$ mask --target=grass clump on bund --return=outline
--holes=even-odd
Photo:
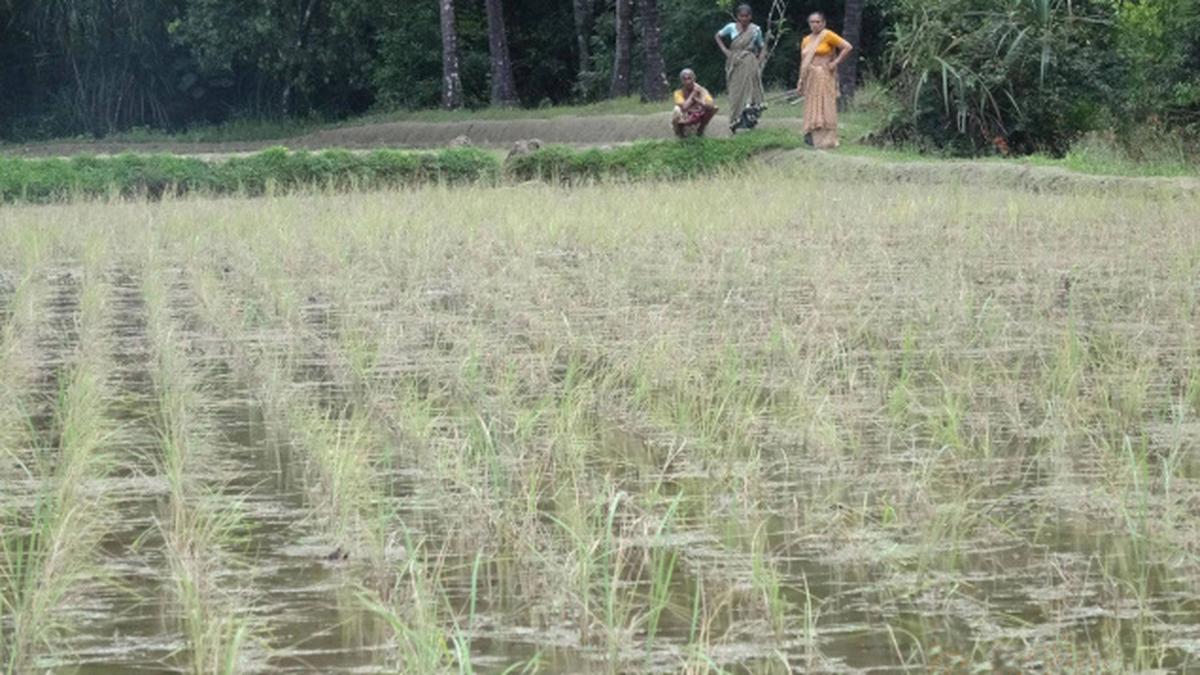
[[[652,179],[678,179],[704,176],[743,165],[755,156],[768,151],[795,149],[803,146],[803,138],[784,130],[760,130],[726,139],[696,138],[646,141],[612,149],[596,149],[578,150],[563,146],[550,146],[526,155],[510,159],[505,168],[510,177],[525,180],[553,180],[571,182],[613,178]]]
[[[187,194],[256,196],[269,193],[290,193],[305,189],[364,190],[428,184],[493,183],[503,174],[515,180],[579,181],[601,179],[678,179],[712,174],[741,166],[763,151],[800,148],[802,140],[793,133],[775,130],[744,134],[732,139],[703,139],[647,141],[613,149],[576,150],[565,146],[552,146],[502,162],[493,153],[471,147],[434,151],[380,150],[365,154],[341,150],[291,152],[280,146],[249,156],[216,160],[170,155],[145,155],[127,154],[111,157],[84,156],[66,159],[0,158],[0,203],[28,202],[42,203],[84,198],[154,198]]]
[[[235,194],[254,196],[270,192],[291,192],[301,188],[366,189],[430,183],[456,183],[488,179],[498,174],[499,164],[492,155],[477,149],[450,149],[434,152],[380,150],[365,154],[334,150],[312,153],[273,148],[251,156],[216,161],[169,155],[122,155],[114,157],[79,157],[68,159],[0,158],[0,202],[51,202],[83,197],[155,197],[193,193],[212,195]]]

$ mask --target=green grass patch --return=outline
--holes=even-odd
[[[412,110],[408,109],[380,110],[337,121],[331,121],[312,118],[292,119],[237,119],[217,124],[199,125],[179,131],[139,128],[107,135],[99,139],[88,137],[60,138],[18,145],[27,147],[55,143],[126,143],[130,144],[175,143],[238,143],[268,141],[283,141],[313,132],[397,122],[451,123],[462,122],[546,119],[621,115],[642,116],[670,112],[671,104],[667,101],[645,102],[636,97],[625,97],[582,104],[526,108],[506,108],[502,107],[453,110],[433,109]],[[802,105],[772,104],[768,117],[793,118],[802,116]],[[728,100],[723,96],[718,96],[718,105],[728,111]],[[767,98],[776,99],[783,91],[769,93]]]
[[[298,137],[330,126],[327,122],[314,119],[285,119],[264,118],[260,119],[237,119],[217,124],[198,125],[179,131],[173,132],[150,128],[136,128],[108,135],[101,140],[105,142],[128,143],[223,143],[275,141]],[[94,139],[84,139],[85,143]]]
[[[495,107],[453,110],[433,109],[412,110],[404,109],[374,112],[340,125],[344,126],[399,121],[438,122],[468,122],[482,120],[552,119],[561,117],[615,115],[645,115],[668,111],[672,108],[667,101],[642,101],[637,97],[624,97],[581,104],[525,108],[517,107]]]
[[[197,125],[180,131],[170,131],[148,128],[137,128],[110,134],[98,139],[87,137],[72,137],[18,144],[24,146],[34,146],[56,143],[125,143],[132,144],[173,143],[240,143],[266,141],[283,141],[319,131],[396,122],[425,122],[444,123],[501,120],[550,119],[575,116],[582,117],[610,115],[645,115],[670,111],[668,102],[643,102],[635,96],[584,104],[531,108],[487,108],[454,110],[432,109],[412,110],[408,109],[382,110],[338,121],[314,119],[279,119],[273,118],[232,120],[218,124]]]
[[[506,165],[506,171],[512,177],[525,180],[546,180],[572,182],[612,178],[651,179],[677,179],[708,175],[743,165],[756,155],[770,150],[791,149],[803,146],[803,139],[796,134],[781,130],[758,130],[726,139],[693,138],[684,140],[661,140],[640,142],[612,149],[596,149],[578,150],[563,146],[550,146],[524,156],[512,158]]]
[[[1151,177],[1155,176],[1170,177],[1200,176],[1200,157],[1193,146],[1182,137],[1169,134],[1146,134],[1135,143],[1121,142],[1115,137],[1102,134],[1091,134],[1077,141],[1062,159],[1035,155],[1027,159],[1033,164],[1057,166],[1082,173],[1102,175]],[[1132,152],[1133,147],[1137,148],[1137,153]]]
[[[975,164],[989,164],[1057,168],[1084,175],[1119,177],[1155,177],[1176,178],[1200,176],[1200,164],[1183,159],[1168,157],[1148,159],[1133,159],[1114,153],[1101,153],[1091,149],[1072,150],[1062,158],[1040,154],[1018,157],[991,156],[970,158],[962,158],[905,146],[892,146],[882,147],[845,142],[837,154],[875,159],[884,162],[899,163],[928,162],[967,162]]]
[[[157,197],[195,193],[210,195],[236,194],[248,196],[310,188],[340,190],[371,189],[432,183],[461,183],[494,180],[501,176],[502,163],[494,153],[468,147],[431,152],[383,150],[366,153],[332,150],[313,153],[274,148],[249,156],[213,161],[194,157],[128,154],[111,157],[84,156],[67,159],[0,158],[0,202],[47,202],[94,197]],[[610,149],[577,150],[555,145],[512,160],[502,167],[506,176],[519,180],[583,181],[595,179],[676,179],[708,175],[742,166],[756,155],[769,150],[798,148],[804,144],[801,136],[781,130],[759,130],[728,139],[702,139],[646,141]]]
[[[79,157],[68,159],[0,158],[0,202],[42,202],[99,196],[154,197],[191,193],[259,195],[268,191],[290,191],[302,188],[363,189],[442,182],[459,183],[496,177],[501,165],[489,152],[468,148],[428,152],[381,150],[364,154],[338,150],[318,152],[291,152],[283,148],[273,148],[251,156],[214,161],[169,155],[122,155],[114,157]]]

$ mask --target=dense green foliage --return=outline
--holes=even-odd
[[[0,139],[19,140],[87,134],[96,136],[141,129],[174,131],[271,118],[303,124],[373,111],[437,106],[441,95],[441,42],[437,4],[426,0],[263,0],[254,3],[223,0],[54,0],[39,2],[0,2]],[[1104,131],[1131,148],[1154,147],[1164,136],[1183,149],[1200,131],[1200,1],[1183,0],[865,0],[861,71],[887,87],[896,102],[880,139],[964,153],[1041,151],[1060,154],[1087,132]],[[523,106],[534,107],[593,101],[608,96],[614,52],[614,0],[595,0],[588,61],[581,69],[572,3],[504,0],[514,72]],[[718,92],[724,88],[723,60],[711,38],[728,19],[733,0],[659,0],[664,55],[670,78],[683,66],[696,69],[700,81]],[[462,84],[468,107],[486,106],[489,90],[488,35],[483,0],[455,0]],[[840,31],[844,0],[790,1],[782,40],[764,75],[770,87],[791,86],[796,78],[799,40],[809,11],[826,11],[832,28]],[[753,0],[759,22],[765,22],[770,2]],[[635,48],[633,71],[640,72],[641,50]]]
[[[1200,47],[1200,13],[1194,0],[1148,0],[1138,3],[1114,0],[898,0],[889,9],[887,68],[882,75],[901,105],[885,131],[894,140],[913,141],[971,154],[994,146],[1001,151],[1064,153],[1075,139],[1090,131],[1113,128],[1129,140],[1145,121],[1158,119],[1186,132],[1200,113],[1200,83],[1195,66]]]
[[[318,153],[292,152],[277,147],[252,156],[216,161],[168,155],[125,155],[114,157],[80,157],[68,159],[0,158],[0,202],[43,202],[78,197],[181,195],[186,193],[258,195],[268,191],[286,191],[311,187],[338,189],[398,186],[434,182],[459,182],[493,178],[499,173],[499,162],[491,154],[475,149],[451,149],[434,153],[381,150],[363,155],[335,149]]]
[[[100,136],[141,126],[176,131],[198,125],[271,117],[335,119],[376,109],[434,107],[440,102],[441,48],[437,4],[428,0],[267,0],[246,3],[227,0],[53,0],[43,3],[0,1],[0,138],[21,140],[83,134]],[[532,107],[605,98],[611,77],[613,29],[612,0],[594,0],[596,17],[589,68],[580,73],[571,3],[534,0],[505,0],[514,72],[523,105]],[[723,59],[713,43],[713,33],[731,18],[716,0],[660,0],[663,44],[668,72],[691,66],[702,74],[702,81],[717,91],[723,87]],[[489,68],[486,20],[482,0],[456,0],[461,76],[468,106],[487,104]],[[797,34],[793,32],[768,70],[768,77],[778,85],[794,79]],[[792,3],[789,26],[801,25],[807,9],[826,9],[837,27],[841,0],[818,0],[812,3]],[[880,31],[879,11],[868,12],[867,23]],[[754,2],[764,21],[769,3]],[[865,51],[876,54],[877,39]]]
[[[742,165],[754,156],[766,151],[801,147],[804,141],[794,134],[776,129],[738,135],[731,139],[690,138],[681,142],[670,140],[641,142],[612,149],[596,149],[578,150],[560,146],[550,146],[524,156],[512,158],[505,167],[509,175],[519,179],[545,179],[570,182],[612,178],[678,179],[712,174]]]
[[[897,0],[892,15],[889,82],[904,105],[905,116],[893,122],[893,133],[967,150],[988,146],[1000,138],[1017,149],[1065,151],[1065,143],[1095,125],[1097,113],[1111,96],[1116,63],[1107,45],[1112,27],[1097,5],[1089,0],[1065,3],[1054,0],[943,0],[932,4],[923,0]]]
[[[1117,4],[1117,52],[1127,72],[1126,83],[1129,88],[1127,102],[1129,117],[1138,121],[1157,118],[1163,123],[1200,132],[1200,4],[1194,0],[1156,0],[1151,2],[1122,2]]]

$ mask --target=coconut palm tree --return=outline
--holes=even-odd
[[[843,29],[842,34],[844,38],[856,47],[842,64],[840,68],[839,76],[842,101],[849,102],[856,92],[858,73],[858,60],[861,49],[859,44],[862,32],[862,17],[865,0],[846,0],[844,11]]]
[[[491,71],[491,103],[496,106],[509,107],[517,105],[518,99],[507,38],[502,0],[485,0],[487,18]]]
[[[590,40],[594,25],[594,0],[573,0],[573,9],[576,34],[578,58],[578,73],[581,80],[583,74],[590,70]]]
[[[639,21],[642,33],[642,43],[644,58],[644,73],[642,91],[642,99],[646,101],[656,101],[666,98],[669,86],[665,73],[665,64],[663,56],[658,4],[657,0],[639,0],[638,5]]]
[[[442,104],[445,109],[454,109],[461,108],[463,104],[463,99],[458,52],[454,0],[439,0],[440,8],[440,20],[443,56]]]
[[[611,87],[611,96],[615,98],[629,96],[631,92],[630,85],[632,58],[633,24],[632,20],[633,8],[633,0],[616,0],[615,15],[616,33],[614,57],[613,76]]]

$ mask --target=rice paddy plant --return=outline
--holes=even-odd
[[[231,296],[226,286],[211,274],[193,275],[201,300],[201,310],[210,327],[238,346],[230,356],[240,366],[243,378],[254,384],[253,392],[264,405],[268,423],[287,443],[299,451],[304,468],[304,485],[312,515],[335,557],[348,561],[359,574],[338,574],[339,616],[345,616],[347,630],[368,640],[377,632],[374,626],[359,625],[358,611],[364,608],[382,620],[402,642],[399,663],[434,664],[443,658],[444,635],[428,627],[415,629],[399,596],[413,546],[382,481],[377,481],[374,469],[380,440],[377,430],[367,427],[369,406],[328,408],[315,391],[302,389],[294,379],[301,363],[300,349],[325,355],[324,347],[313,348],[310,343],[321,338],[307,331],[291,336],[277,353],[247,348],[246,332],[256,326],[269,329],[282,321],[294,329],[302,327],[301,312],[279,307],[258,315],[253,324],[243,319],[255,307],[271,307],[260,295]],[[416,595],[416,617],[427,617],[426,594]]]
[[[161,280],[179,268],[196,298],[204,345],[231,363],[270,426],[286,438],[277,455],[281,485],[300,478],[288,518],[300,519],[316,582],[342,601],[330,622],[350,622],[347,609],[367,607],[375,625],[322,635],[330,651],[395,669],[482,670],[526,661],[536,639],[554,643],[536,659],[550,671],[592,668],[759,672],[825,668],[1178,669],[1187,659],[1177,639],[1196,622],[1164,596],[1189,588],[1196,409],[1187,322],[1188,252],[1200,242],[1187,224],[1194,197],[1155,200],[1131,192],[1037,194],[992,184],[930,189],[931,176],[900,184],[871,171],[822,164],[678,184],[441,188],[354,195],[316,193],[238,200],[92,205],[119,250],[154,250]],[[183,466],[184,501],[196,512],[214,498],[205,457],[205,391],[170,293],[164,293],[153,340],[177,349],[153,369],[184,372],[179,390],[155,405],[186,424],[163,459]],[[86,218],[81,206],[47,213],[42,251],[80,255],[92,243],[71,243],[67,225]],[[697,199],[697,193],[756,194],[753,218],[733,200]],[[1095,556],[1108,565],[1104,584],[1071,567]],[[755,537],[747,522],[788,523]],[[228,630],[219,643],[255,643]]]
[[[698,369],[684,366],[669,344],[658,344],[636,367],[632,389],[635,405],[648,409],[664,424],[693,439],[715,454],[731,459],[756,460],[758,451],[753,441],[755,422],[766,412],[761,393],[761,376],[756,367],[746,362],[742,356],[730,349],[714,355],[711,365]]]
[[[1164,627],[1151,608],[1154,583],[1170,584],[1159,567],[1151,561],[1150,552],[1145,543],[1131,539],[1125,546],[1118,544],[1108,560],[1100,568],[1110,604],[1118,609],[1102,628],[1113,649],[1112,662],[1125,664],[1130,669],[1146,671],[1166,668],[1170,654],[1165,644],[1154,635]]]
[[[1089,403],[1098,437],[1097,441],[1115,452],[1119,452],[1123,437],[1137,431],[1148,412],[1146,408],[1147,390],[1149,385],[1150,371],[1142,356],[1134,353],[1131,344],[1115,335],[1098,335],[1093,341],[1090,357],[1092,374],[1089,378]]]
[[[380,431],[371,427],[370,406],[352,394],[358,387],[350,387],[351,395],[328,401],[296,386],[295,375],[300,365],[299,344],[322,360],[344,363],[344,354],[304,327],[303,311],[299,303],[276,304],[259,318],[268,325],[286,324],[296,331],[292,342],[279,356],[243,354],[249,376],[257,381],[258,392],[277,431],[302,452],[306,463],[306,485],[312,506],[332,547],[347,557],[369,565],[368,587],[382,593],[391,585],[398,559],[406,553],[401,541],[404,529],[375,470],[382,460]],[[270,275],[271,282],[242,297],[254,304],[240,306],[243,317],[252,306],[269,307],[269,297],[298,298],[299,291],[290,284],[286,269]],[[234,318],[237,314],[216,314],[219,309],[212,305],[209,316],[226,323],[222,329],[232,335],[243,335],[247,324]],[[213,295],[212,303],[230,302],[231,298],[213,286],[214,280],[202,281]],[[339,399],[346,401],[345,407],[329,407]],[[337,363],[330,363],[329,373],[338,372]]]
[[[73,586],[85,579],[93,564],[84,550],[97,542],[86,536],[66,545],[57,542],[64,537],[76,537],[77,531],[92,523],[86,520],[76,504],[57,502],[58,494],[38,495],[30,511],[19,515],[9,512],[3,513],[5,531],[0,539],[0,562],[4,568],[3,584],[0,588],[0,605],[6,620],[0,645],[3,673],[20,673],[32,668],[37,656],[54,648],[54,642],[72,629],[70,625],[57,615],[62,605],[70,595]]]
[[[615,667],[620,661],[622,646],[628,643],[633,619],[632,590],[625,580],[626,568],[631,564],[632,553],[625,540],[617,535],[618,515],[622,500],[621,493],[613,493],[605,501],[589,505],[572,503],[558,515],[548,516],[567,537],[570,547],[570,572],[572,597],[577,604],[575,623],[583,643],[602,646],[608,662]]]
[[[1052,361],[1044,367],[1043,385],[1044,393],[1049,403],[1068,402],[1074,401],[1079,396],[1084,364],[1087,357],[1086,347],[1076,326],[1068,326],[1055,348]]]
[[[309,486],[319,510],[329,520],[325,527],[331,536],[337,536],[338,545],[360,557],[367,552],[359,547],[368,541],[366,534],[367,519],[375,489],[369,453],[374,446],[363,416],[353,412],[346,420],[311,406],[301,407],[291,404],[287,419],[292,429],[297,443],[304,448],[310,463],[311,476]]]
[[[16,477],[27,460],[21,458],[24,453],[18,447],[26,436],[27,430],[23,412],[26,405],[22,395],[26,390],[32,375],[31,353],[37,319],[37,310],[43,300],[45,289],[38,276],[40,271],[35,267],[27,272],[12,290],[0,314],[6,318],[0,326],[0,475]]]
[[[679,551],[666,540],[672,531],[677,511],[684,495],[680,492],[671,502],[658,525],[650,544],[648,605],[644,619],[645,647],[647,654],[653,654],[654,644],[664,612],[670,607],[674,599],[672,585],[679,562]]]
[[[243,525],[237,513],[211,503],[214,499],[209,496],[209,503],[194,507],[172,506],[168,522],[161,523],[173,585],[172,592],[179,607],[179,616],[187,648],[183,656],[188,672],[232,674],[245,671],[246,653],[256,640],[254,623],[239,605],[238,590],[222,587],[233,572],[227,569],[228,562],[220,557],[229,553],[219,549],[240,535]]]
[[[802,628],[802,634],[805,649],[804,653],[806,666],[811,669],[820,659],[820,650],[818,628],[820,620],[820,610],[819,603],[814,603],[814,597],[809,586],[807,575],[803,575],[801,579],[804,602],[804,608]]]
[[[177,604],[186,647],[184,666],[192,673],[235,673],[244,670],[244,652],[254,639],[254,626],[244,606],[242,592],[227,580],[237,572],[234,551],[243,528],[236,502],[219,492],[219,483],[205,477],[204,464],[212,458],[204,430],[200,426],[202,392],[192,363],[176,335],[166,292],[166,280],[157,260],[151,258],[144,267],[143,292],[154,364],[151,370],[157,397],[157,426],[163,471],[169,487],[169,499],[159,523],[170,569],[171,590]]]
[[[703,577],[698,577],[692,593],[688,636],[681,671],[688,673],[720,674],[729,673],[713,657],[718,622],[728,608],[732,597],[731,590],[718,594],[708,593]]]
[[[38,657],[51,653],[74,626],[65,613],[84,583],[95,574],[99,543],[108,517],[109,498],[96,484],[110,472],[114,463],[104,446],[111,425],[105,416],[107,358],[103,351],[102,322],[105,311],[105,288],[94,265],[85,268],[78,318],[80,342],[60,373],[52,427],[46,435],[31,429],[21,440],[34,446],[35,458],[23,468],[36,487],[29,507],[6,505],[0,512],[0,620],[0,669],[7,673],[22,673],[34,668]]]
[[[327,519],[325,527],[344,551],[371,563],[376,578],[372,588],[387,585],[397,551],[403,550],[397,538],[401,533],[395,511],[387,506],[389,500],[375,467],[387,461],[381,449],[385,446],[385,436],[371,425],[372,420],[369,396],[352,365],[349,379],[336,382],[338,395],[328,402],[294,391],[283,395],[278,411],[286,422],[289,435],[308,457],[309,490],[314,506]],[[338,378],[338,365],[345,362],[343,352],[331,353],[331,345],[321,344],[314,349],[330,362],[331,377]],[[282,389],[287,374],[278,363],[269,379]],[[320,340],[319,336],[308,334],[308,340]]]
[[[358,393],[360,397],[368,397],[363,391],[373,386],[372,370],[378,361],[379,342],[370,330],[375,327],[348,325],[344,324],[338,332],[338,343],[331,358],[337,360],[347,373],[346,379],[350,381],[352,392]]]
[[[1188,368],[1184,386],[1183,399],[1187,404],[1193,414],[1200,415],[1200,364],[1192,363]]]
[[[761,613],[776,640],[783,640],[788,628],[789,603],[784,594],[781,576],[770,561],[767,546],[766,524],[762,523],[757,529],[751,542],[750,561],[750,585],[753,593],[760,602]],[[807,587],[805,591],[807,598]]]
[[[940,397],[930,406],[926,419],[926,430],[932,443],[937,447],[945,448],[956,456],[971,452],[973,444],[965,427],[966,423],[967,403],[953,385],[939,378]]]
[[[464,652],[468,635],[461,630],[451,632],[447,617],[451,612],[444,589],[439,584],[438,564],[431,564],[423,545],[409,540],[410,554],[398,569],[396,585],[386,595],[390,600],[382,600],[380,594],[364,591],[361,596],[361,603],[388,626],[396,643],[389,660],[399,670],[405,672],[473,672],[469,649]],[[470,601],[474,607],[476,588],[472,585]],[[478,561],[472,571],[473,583],[478,569]],[[473,608],[468,615],[468,624],[473,618]]]

